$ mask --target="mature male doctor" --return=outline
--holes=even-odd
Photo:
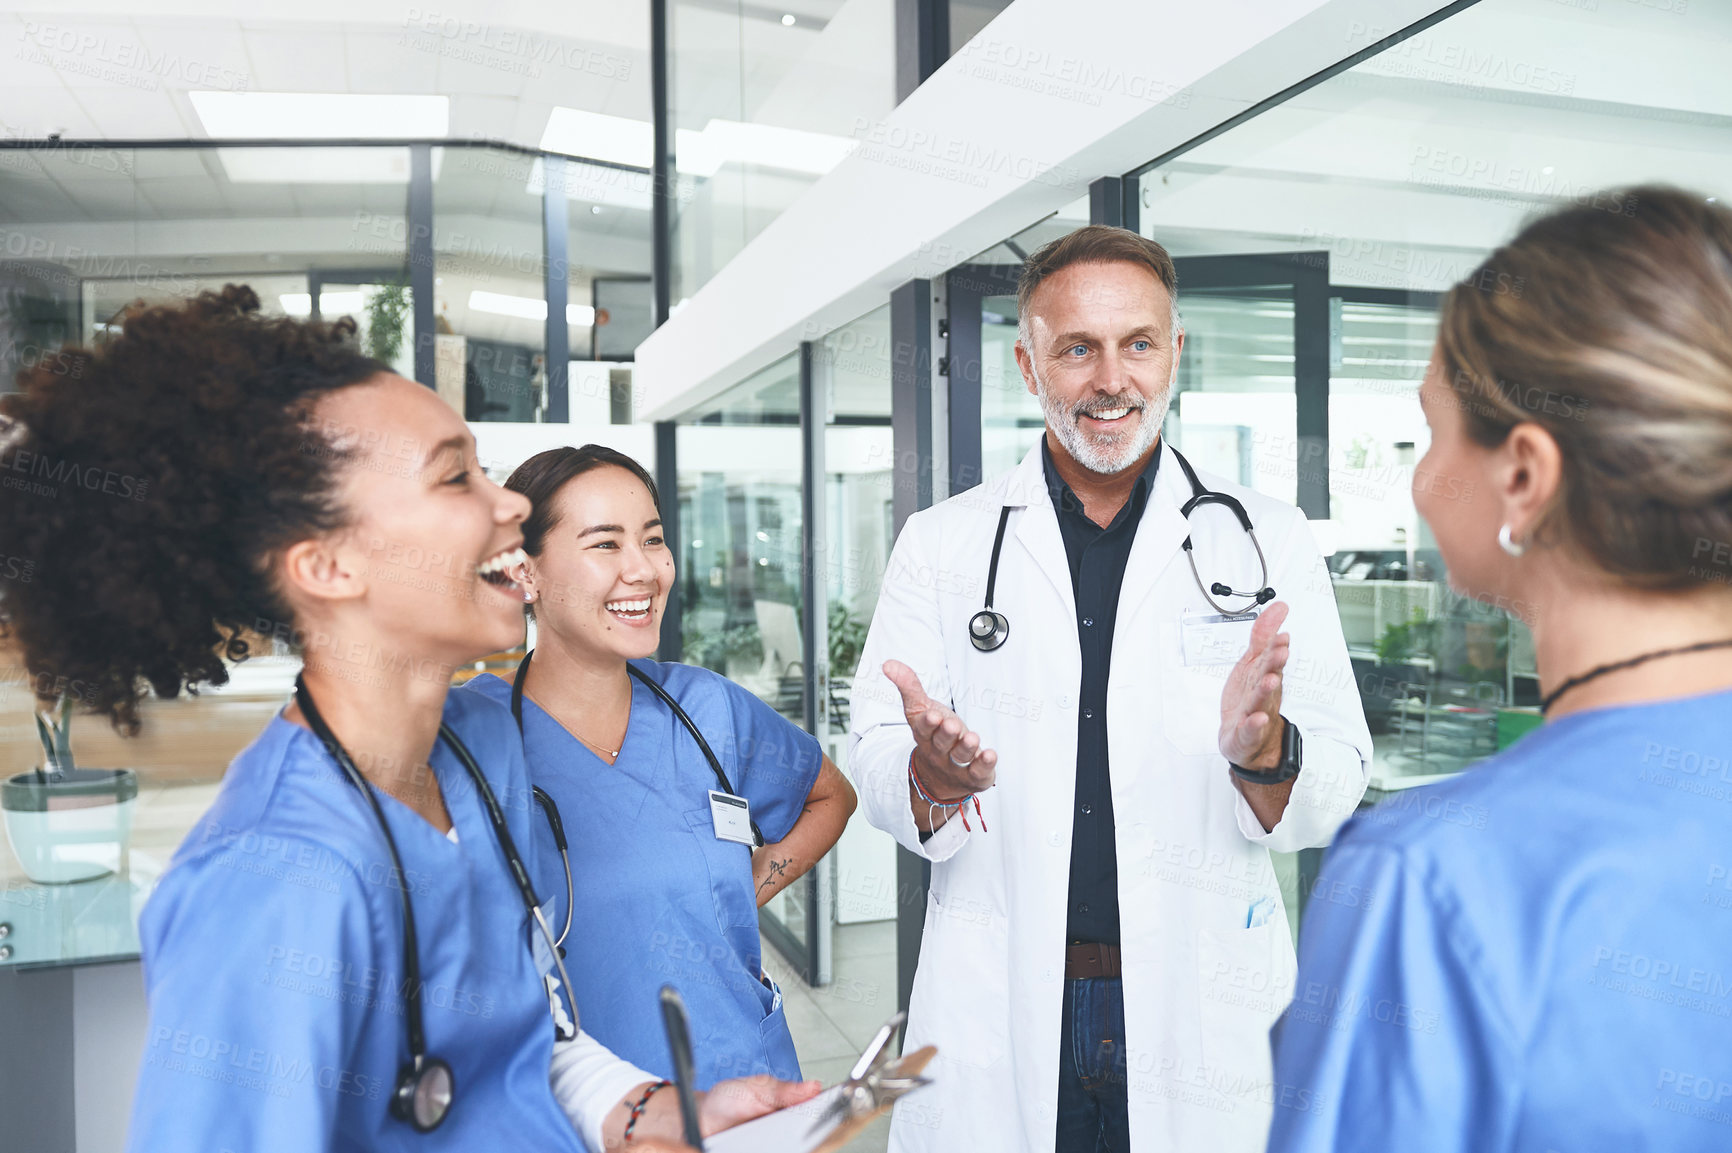
[[[1294,994],[1291,935],[1269,853],[1325,844],[1362,797],[1371,747],[1326,573],[1304,517],[1291,505],[1190,468],[1160,436],[1183,345],[1172,261],[1160,246],[1125,230],[1091,226],[1045,246],[1026,261],[1019,287],[1018,366],[1045,411],[1046,435],[1015,470],[910,518],[892,553],[855,688],[852,766],[870,821],[934,864],[905,1047],[937,1044],[936,1086],[897,1109],[892,1151],[1261,1151],[1273,1108],[1327,1108],[1272,1082],[1267,1029]],[[1256,536],[1218,499],[1181,511],[1204,488],[1240,501]]]

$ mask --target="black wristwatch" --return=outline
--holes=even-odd
[[[1265,771],[1254,770],[1230,763],[1231,772],[1240,780],[1259,785],[1274,785],[1283,783],[1296,777],[1301,771],[1302,741],[1297,725],[1283,717],[1284,727],[1281,759],[1273,769]]]

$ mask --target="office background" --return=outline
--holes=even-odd
[[[598,440],[635,454],[658,473],[680,567],[661,654],[721,670],[815,733],[845,771],[851,682],[891,541],[906,515],[1011,465],[1039,436],[1041,415],[1014,366],[1016,273],[1028,251],[1089,221],[1126,225],[1167,245],[1177,260],[1187,344],[1165,434],[1200,465],[1302,507],[1327,551],[1355,683],[1290,685],[1289,691],[1359,694],[1376,744],[1369,801],[1468,767],[1537,724],[1532,640],[1514,614],[1456,596],[1408,493],[1428,438],[1416,399],[1442,294],[1531,213],[1615,185],[1660,179],[1718,195],[1732,188],[1732,5],[1689,0],[1504,0],[1264,5],[1232,27],[1206,5],[1103,3],[1090,22],[1056,0],[979,3],[939,0],[650,0],[518,7],[509,23],[363,0],[256,18],[182,2],[0,17],[0,379],[103,334],[131,301],[170,302],[237,280],[254,286],[270,314],[356,317],[365,346],[463,411],[497,477],[541,447]],[[3,1018],[44,1042],[27,1071],[8,1045],[6,1124],[30,1107],[57,1148],[116,1149],[125,1121],[111,1092],[24,1096],[44,1067],[67,1085],[130,1085],[128,1057],[91,1039],[143,1021],[135,966],[137,909],[232,757],[280,703],[296,663],[284,649],[239,668],[229,689],[145,709],[147,737],[126,744],[88,720],[74,729],[82,764],[136,767],[141,777],[126,868],[105,880],[41,887],[0,856]],[[764,910],[763,928],[797,994],[789,1012],[804,1054],[823,1071],[906,996],[925,903],[921,865],[859,820],[820,867]],[[37,760],[29,679],[9,656],[0,720],[15,772]],[[1300,914],[1316,853],[1280,862],[1290,908]],[[322,94],[326,104],[271,103],[271,93]],[[1123,28],[1171,28],[1172,40],[1110,33]]]

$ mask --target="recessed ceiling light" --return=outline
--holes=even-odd
[[[379,94],[227,92],[194,91],[187,94],[208,136],[219,139],[364,139],[441,138],[449,134],[449,100],[447,96]]]
[[[547,312],[546,300],[478,290],[470,293],[469,308],[475,311],[545,322]],[[588,305],[568,304],[566,310],[567,323],[573,326],[588,327],[593,325],[595,317],[594,307]]]
[[[555,106],[550,114],[540,145],[543,150],[645,168],[651,167],[654,149],[652,125],[646,121]]]
[[[600,205],[591,205],[590,210],[591,214],[598,215],[603,211]]]
[[[792,13],[788,14],[784,14],[781,18],[781,23],[785,26],[793,26],[796,22],[796,17]]]

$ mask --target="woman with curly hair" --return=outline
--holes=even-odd
[[[81,684],[85,702],[131,732],[146,685],[162,697],[226,680],[224,658],[243,659],[254,633],[292,638],[305,658],[296,698],[230,766],[215,804],[182,844],[139,924],[151,1018],[130,1135],[132,1149],[359,1150],[613,1147],[635,1121],[634,1148],[680,1132],[673,1095],[569,1026],[528,903],[543,899],[508,864],[513,847],[534,871],[530,803],[520,740],[508,711],[473,695],[448,693],[451,669],[522,639],[521,593],[502,571],[519,553],[529,501],[488,481],[462,419],[433,394],[354,350],[354,327],[261,318],[253,291],[233,286],[180,307],[138,310],[100,350],[67,350],[80,371],[28,370],[1,404],[10,453],[66,475],[130,478],[129,500],[85,482],[8,495],[0,504],[0,548],[35,561],[42,578],[7,590],[3,619],[40,684]],[[763,1078],[734,1083],[704,1100],[705,1128],[717,1129],[814,1091]]]
[[[1506,751],[1443,784],[1404,792],[1357,816],[1339,833],[1308,903],[1293,1002],[1275,1028],[1273,1152],[1635,1150],[1705,1153],[1732,1148],[1732,1056],[1727,1019],[1732,1002],[1732,493],[1732,212],[1704,196],[1657,186],[1601,194],[1533,221],[1445,297],[1436,351],[1419,393],[1432,441],[1414,479],[1414,504],[1431,526],[1455,587],[1523,617],[1532,631],[1546,724]]]

